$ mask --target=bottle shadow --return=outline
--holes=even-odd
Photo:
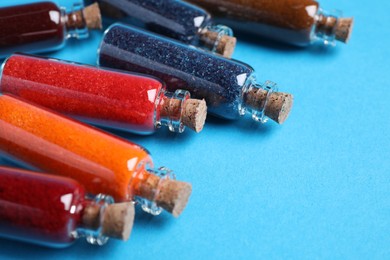
[[[227,120],[222,118],[210,116],[206,119],[206,124],[210,126],[219,130],[225,129],[228,131],[235,131],[240,132],[246,135],[257,135],[261,134],[263,137],[267,135],[272,133],[275,128],[275,123],[270,120],[266,123],[257,122],[251,119],[250,116],[245,116],[236,120]]]
[[[0,252],[0,258],[9,258],[13,259],[18,258],[24,258],[28,255],[31,259],[38,258],[54,258],[63,256],[69,253],[69,256],[79,256],[88,255],[89,257],[100,256],[109,256],[118,247],[122,246],[123,243],[131,244],[132,237],[130,237],[129,241],[125,242],[119,240],[111,239],[103,246],[90,245],[82,237],[69,246],[61,249],[43,246],[6,238],[0,238],[1,249]],[[136,212],[134,224],[134,229],[139,229],[141,233],[148,229],[161,229],[165,226],[174,221],[174,217],[165,212],[158,216],[153,216],[143,211],[140,207],[136,207]],[[22,250],[14,250],[18,248],[22,248]]]
[[[149,227],[160,229],[165,227],[170,224],[174,221],[174,217],[170,214],[164,211],[159,215],[157,216],[152,215],[143,211],[139,205],[136,205],[135,212],[134,226],[138,229],[149,229]]]
[[[198,134],[189,129],[185,129],[184,133],[177,133],[169,131],[168,127],[163,127],[160,129],[156,129],[156,133],[146,134],[147,135],[134,133],[123,130],[110,128],[99,126],[97,128],[121,138],[134,142],[140,141],[140,142],[151,139],[151,138],[162,145],[167,144],[172,144],[173,142],[182,144],[190,141],[190,138],[196,136]]]
[[[260,123],[253,120],[249,116],[245,116],[237,120],[227,120],[222,118],[211,116],[207,116],[205,127],[203,131],[206,132],[209,127],[220,131],[229,132],[234,131],[242,133],[246,135],[261,135],[264,137],[270,134],[277,129],[278,125],[270,120],[266,123]],[[141,142],[152,138],[162,145],[171,145],[177,143],[183,144],[190,143],[192,139],[205,133],[197,133],[187,128],[183,133],[176,133],[169,131],[167,127],[162,127],[161,129],[157,129],[155,133],[148,135],[141,135],[125,131],[100,126],[99,129],[124,139],[135,142],[139,141]]]
[[[281,52],[290,52],[303,53],[307,53],[318,56],[319,55],[334,55],[338,52],[338,48],[336,48],[318,43],[313,44],[308,46],[298,46],[286,43],[281,42],[276,40],[268,39],[264,37],[258,36],[243,32],[235,31],[235,35],[239,41],[246,42],[244,43],[249,44],[266,49],[270,51]]]
[[[0,166],[3,166],[13,168],[24,168],[21,165],[15,162],[8,158],[4,155],[0,155]]]
[[[109,256],[117,247],[121,245],[122,241],[111,239],[103,246],[92,245],[87,243],[84,239],[79,239],[72,244],[67,247],[63,248],[57,248],[47,247],[42,245],[36,244],[32,244],[25,242],[4,238],[0,238],[1,247],[0,254],[0,258],[5,259],[25,259],[27,255],[29,259],[39,259],[43,258],[58,259],[63,258],[66,253],[68,256],[79,257],[84,255],[88,255],[90,257],[105,256],[103,255]]]
[[[48,255],[51,253],[55,251],[55,249],[27,243],[9,239],[4,238],[0,238],[1,247],[0,254],[0,258],[19,258],[24,256],[25,257],[28,253],[29,257],[39,256],[38,255],[42,257],[46,254]],[[23,248],[23,250],[14,250],[17,248]],[[46,250],[41,250],[43,249],[48,249]]]

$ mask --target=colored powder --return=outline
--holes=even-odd
[[[212,14],[219,18],[227,18],[220,21],[230,26],[236,30],[258,35],[265,37],[299,45],[305,45],[310,44],[313,27],[315,24],[315,16],[319,8],[318,2],[311,0],[219,0],[189,0],[193,3],[201,6],[212,12]]]
[[[110,27],[103,38],[100,49],[99,60],[100,65],[103,66],[153,75],[163,80],[167,85],[168,90],[173,91],[177,89],[181,89],[188,90],[193,98],[205,99],[208,105],[208,111],[217,116],[229,119],[235,119],[239,118],[239,105],[241,102],[241,97],[242,89],[248,78],[252,75],[254,71],[249,65],[233,60],[226,59],[221,56],[212,54],[180,43],[163,37],[130,27],[117,24]]]
[[[1,95],[0,100],[0,149],[12,158],[17,158],[22,161],[45,172],[56,174],[75,179],[83,185],[90,194],[97,194],[101,193],[113,196],[117,202],[130,201],[139,191],[137,190],[142,181],[147,181],[149,174],[143,169],[147,164],[153,167],[149,154],[141,147],[60,115],[8,95]],[[143,178],[134,176],[142,171]]]
[[[164,85],[158,80],[143,76],[98,69],[94,67],[53,60],[21,55],[13,55],[7,60],[3,70],[0,86],[1,92],[13,94],[22,98],[93,124],[144,134],[152,133],[155,129],[154,120],[160,116],[156,110],[156,99],[163,94]]]
[[[2,25],[0,28],[0,57],[4,57],[7,55],[16,51],[28,52],[37,51],[45,51],[57,49],[63,45],[65,38],[65,28],[63,24],[61,10],[54,3],[48,2],[40,2],[42,3],[37,3],[8,7],[0,8],[0,24]]]
[[[0,236],[51,246],[58,247],[66,246],[74,240],[70,233],[76,229],[76,226],[80,224],[82,207],[80,203],[83,201],[85,195],[84,188],[71,179],[46,175],[15,169],[0,167]]]
[[[210,23],[210,15],[204,10],[184,2],[176,0],[150,0],[146,1],[142,0],[99,0],[102,5],[102,11],[108,13],[114,8],[117,14],[118,11],[123,14],[130,23],[133,20],[140,22],[149,30],[181,41],[188,44],[196,44],[198,33]]]

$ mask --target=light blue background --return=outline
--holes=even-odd
[[[355,28],[349,45],[340,44],[334,49],[323,50],[315,48],[299,49],[263,41],[258,44],[243,40],[239,41],[234,57],[253,65],[262,81],[269,79],[279,83],[280,89],[295,94],[295,104],[290,118],[281,127],[271,122],[264,126],[258,126],[249,119],[238,122],[229,122],[210,118],[203,132],[199,134],[188,131],[181,135],[175,135],[163,130],[152,136],[145,137],[120,133],[125,137],[142,145],[152,152],[156,165],[164,165],[174,169],[179,179],[193,183],[193,193],[188,207],[180,218],[175,219],[166,213],[157,218],[141,213],[137,215],[131,239],[127,243],[111,240],[105,247],[94,247],[81,240],[71,247],[63,250],[48,249],[32,245],[0,239],[0,258],[110,258],[114,259],[229,258],[349,258],[390,259],[390,118],[389,114],[390,46],[389,18],[390,2],[386,0],[370,1],[328,0],[322,6],[327,9],[336,8],[343,10],[346,15],[355,17]],[[94,64],[101,33],[93,33],[89,40],[70,42],[65,50],[47,55],[64,59]],[[2,0],[1,5],[24,2],[20,1]]]

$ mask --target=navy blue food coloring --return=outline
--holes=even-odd
[[[228,119],[237,119],[248,112],[252,114],[253,119],[264,122],[268,117],[277,122],[281,123],[288,117],[292,104],[292,95],[276,92],[272,84],[260,85],[256,83],[253,68],[246,64],[218,56],[161,36],[128,26],[116,23],[107,30],[101,43],[98,59],[100,66],[108,67],[147,74],[155,76],[165,81],[169,90],[184,89],[189,91],[194,98],[205,99],[208,105],[209,113]]]
[[[203,47],[204,48],[230,58],[234,50],[236,42],[231,29],[222,25],[213,25],[210,14],[203,9],[183,1],[175,0],[99,0],[103,13],[107,16],[115,18],[127,23],[144,25],[146,29],[191,45]]]

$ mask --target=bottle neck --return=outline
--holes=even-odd
[[[334,46],[336,45],[336,40],[342,41],[338,35],[340,24],[341,11],[335,11],[329,12],[322,10],[320,7],[315,17],[315,24],[313,28],[312,35],[312,42],[317,42],[321,43],[325,45]]]
[[[175,132],[182,133],[185,129],[185,125],[183,121],[184,110],[185,108],[185,103],[190,97],[190,92],[182,90],[176,90],[174,93],[163,90],[159,97],[156,101],[156,109],[155,124],[156,128],[163,126],[167,126],[171,132]]]
[[[270,81],[267,81],[262,85],[256,82],[256,78],[252,75],[247,80],[243,88],[242,95],[242,102],[239,108],[239,112],[242,116],[247,113],[251,113],[252,119],[258,122],[265,123],[267,122],[269,118],[266,114],[266,109],[270,99],[272,93],[276,92],[277,90],[276,84]]]
[[[163,209],[168,212],[177,217],[181,214],[186,206],[192,191],[192,187],[190,183],[177,181],[175,176],[172,171],[164,167],[162,167],[156,170],[151,167],[151,163],[145,162],[147,163],[140,163],[136,170],[134,171],[128,187],[128,194],[132,197],[128,199],[133,199],[138,203],[139,203],[144,211],[153,215],[159,215]]]
[[[153,169],[146,165],[146,166],[135,172],[131,182],[133,194],[136,195],[134,199],[136,203],[140,204],[142,209],[146,212],[153,215],[160,215],[163,209],[158,206],[156,202],[162,187],[163,182],[167,180],[175,180],[176,178],[170,169],[162,167],[157,170]]]
[[[105,195],[100,194],[93,198],[88,198],[84,201],[82,214],[81,218],[81,222],[79,226],[72,234],[75,239],[79,238],[84,237],[88,243],[93,244],[99,245],[103,245],[107,242],[109,238],[105,234],[103,228],[103,224],[106,210],[108,206],[114,203],[114,201],[112,197]]]
[[[200,38],[200,46],[214,52],[226,57],[229,58],[232,56],[236,43],[236,38],[233,37],[233,33],[232,29],[224,25],[209,25],[199,32]]]
[[[88,38],[89,34],[89,32],[83,10],[84,10],[84,5],[80,3],[78,4],[74,4],[72,7],[71,12],[67,13],[66,13],[65,9],[61,9],[62,14],[62,18],[64,22],[66,29],[66,38],[70,38],[83,39]]]

